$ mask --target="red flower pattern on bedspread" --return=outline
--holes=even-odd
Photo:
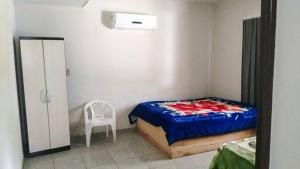
[[[175,111],[177,115],[181,115],[182,116],[200,114],[206,116],[210,113],[236,113],[240,113],[246,111],[248,111],[248,109],[244,108],[239,105],[233,105],[227,104],[223,102],[216,101],[208,99],[204,100],[200,100],[191,102],[190,101],[172,102],[166,102],[161,104],[161,106],[173,111]]]

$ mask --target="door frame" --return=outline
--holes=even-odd
[[[261,56],[259,60],[258,87],[257,99],[258,103],[257,107],[258,111],[257,124],[257,139],[256,162],[256,169],[269,169],[270,161],[270,149],[271,131],[272,109],[273,85],[274,68],[275,50],[276,28],[277,6],[277,0],[262,0],[261,5]]]
[[[277,4],[277,0],[262,0],[261,5],[261,34],[262,32],[261,41],[261,56],[259,61],[259,65],[260,69],[259,76],[258,93],[257,98],[258,102],[257,135],[256,167],[256,169],[269,169],[270,155],[271,124],[272,110],[273,83],[275,51],[276,24]],[[22,132],[23,138],[23,149],[28,141],[25,136],[26,134]],[[20,58],[16,57],[16,67],[20,69]],[[24,90],[19,82],[18,89],[20,94]],[[19,100],[20,107],[22,108],[25,104],[25,103]],[[26,126],[26,117],[23,117],[21,120]],[[22,78],[17,74],[17,80],[22,82]],[[27,149],[25,148],[25,155],[29,155]]]

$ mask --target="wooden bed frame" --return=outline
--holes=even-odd
[[[160,150],[165,155],[172,159],[190,155],[216,150],[223,144],[227,142],[241,139],[256,136],[256,130],[254,129],[246,130],[223,135],[203,137],[199,138],[190,139],[179,141],[171,145],[168,144],[164,131],[161,127],[157,127],[150,124],[139,118],[137,120],[137,131],[146,139]]]

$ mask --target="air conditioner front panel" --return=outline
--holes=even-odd
[[[146,15],[129,14],[119,13],[114,13],[112,19],[112,28],[115,29],[134,29],[149,30],[153,30],[157,28],[157,20],[156,16]]]

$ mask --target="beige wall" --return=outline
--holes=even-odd
[[[0,169],[21,169],[23,161],[23,156],[21,140],[19,114],[17,96],[16,80],[14,66],[13,36],[14,26],[13,6],[12,1],[8,0],[1,0],[0,3],[0,94],[0,159]]]
[[[67,64],[71,72],[68,78],[68,87],[71,129],[72,134],[83,133],[83,115],[81,111],[82,105],[89,100],[97,98],[107,100],[117,109],[117,125],[118,129],[130,127],[127,115],[139,102],[154,100],[193,98],[206,96],[209,86],[209,62],[212,22],[212,5],[207,3],[201,3],[167,0],[111,0],[107,1],[92,1],[85,9],[77,8],[56,7],[46,6],[17,5],[16,9],[17,31],[18,35],[37,36],[58,36],[65,37]],[[106,27],[109,17],[107,12],[120,12],[143,13],[158,15],[158,30],[154,31],[124,30],[112,30]]]
[[[210,95],[220,97],[231,99],[240,100],[241,98],[241,74],[242,52],[243,19],[247,18],[256,17],[260,16],[261,4],[261,0],[223,0],[216,4],[214,11],[213,42],[213,46],[211,62],[211,88]]]
[[[277,29],[275,63],[274,81],[273,100],[272,130],[271,143],[271,162],[270,169],[286,169],[290,168],[297,169],[300,167],[300,150],[299,146],[300,140],[300,122],[299,124],[300,114],[299,98],[300,90],[300,16],[300,1],[296,0],[278,0]]]

